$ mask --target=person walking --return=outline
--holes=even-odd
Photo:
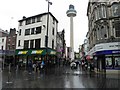
[[[40,65],[40,69],[41,68],[40,70],[42,74],[44,71],[45,61],[44,63],[43,59]]]
[[[31,58],[28,62],[29,74],[33,73],[32,72],[33,67]]]

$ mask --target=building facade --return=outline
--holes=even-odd
[[[62,62],[60,61],[66,59],[66,48],[65,35],[65,30],[63,29],[62,31],[58,32],[57,33],[57,58],[58,62]]]
[[[3,70],[4,68],[5,61],[6,51],[6,41],[8,34],[9,34],[7,30],[5,31],[1,29],[0,30],[0,64],[1,62],[0,66],[1,66]]]
[[[16,53],[16,58],[17,62],[24,64],[28,63],[28,59],[29,60],[31,59],[34,63],[34,61],[37,62],[35,61],[45,60],[46,64],[48,62],[53,63],[56,57],[56,39],[58,27],[58,22],[56,18],[50,13],[49,14],[49,21],[47,25],[48,18],[46,17],[48,17],[48,13],[43,13],[41,14],[29,17],[23,17],[23,19],[21,20],[19,20],[19,24],[18,28],[19,30],[17,36],[16,50],[15,55]],[[46,48],[46,42],[45,37],[47,34],[47,26],[48,28],[48,45]],[[51,60],[53,61],[50,61]]]
[[[11,27],[10,31],[9,33],[6,29],[6,31],[2,30],[1,33],[2,36],[0,38],[0,51],[1,57],[3,61],[4,66],[5,65],[8,65],[10,63],[14,65],[15,60],[15,56],[16,42],[16,29],[14,28],[13,30]]]
[[[100,2],[89,2],[88,4],[88,8],[87,13],[89,24],[89,28],[87,36],[88,41],[89,45],[89,50],[88,55],[90,55],[94,57],[94,62],[97,69],[98,70],[103,71],[101,70],[105,71],[109,69],[116,70],[120,69],[119,67],[120,65],[120,1],[118,0],[110,0],[112,1]]]
[[[10,63],[14,65],[15,63],[15,57],[16,43],[16,37],[17,39],[16,29],[14,28],[10,28],[10,31],[7,37],[6,38],[6,54],[5,61],[8,65]]]

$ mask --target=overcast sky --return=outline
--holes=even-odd
[[[74,50],[77,51],[78,51],[79,44],[80,45],[81,45],[86,37],[86,34],[88,30],[88,20],[86,15],[87,11],[88,0],[49,0],[53,3],[50,7],[50,11],[56,18],[59,21],[58,26],[58,31],[65,29],[65,37],[67,46],[70,46],[70,19],[71,18],[67,17],[66,12],[69,8],[69,5],[72,4],[75,6],[75,10],[77,11],[77,15],[78,16],[74,17]],[[9,30],[10,28],[10,27],[18,29],[18,20],[22,19],[23,16],[29,17],[30,16],[36,15],[42,13],[47,12],[47,4],[46,0],[1,0],[0,3],[0,28],[4,30]]]

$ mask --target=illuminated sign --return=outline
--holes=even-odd
[[[27,54],[28,51],[19,51],[18,54]]]
[[[33,54],[42,54],[43,50],[34,50],[30,53]]]
[[[51,51],[50,54],[56,54],[56,52],[55,51]]]

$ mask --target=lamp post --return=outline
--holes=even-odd
[[[46,49],[48,46],[48,34],[49,22],[49,8],[51,4],[52,6],[52,2],[49,1],[49,0],[45,0],[48,2],[48,9],[47,22],[47,32],[45,38],[45,43]]]
[[[45,43],[46,51],[46,55],[47,57],[47,53],[48,43],[48,34],[49,22],[49,8],[51,4],[52,6],[52,2],[48,1],[50,0],[45,0],[48,2],[48,8],[47,21],[47,29],[45,37]],[[47,58],[46,59],[47,61]]]

